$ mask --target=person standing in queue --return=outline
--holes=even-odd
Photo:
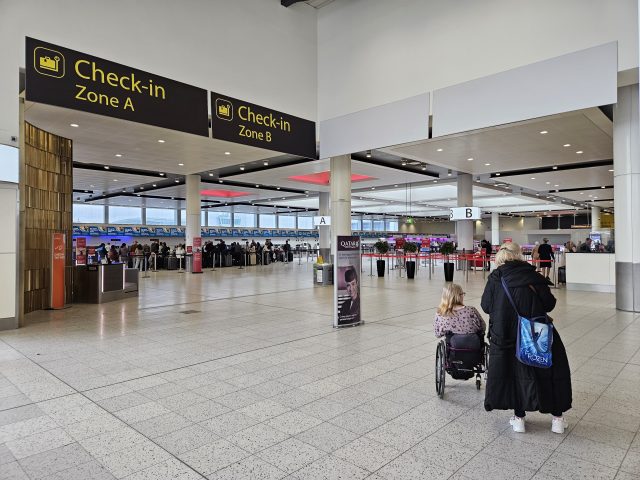
[[[538,368],[526,365],[517,359],[515,353],[518,334],[518,316],[507,295],[502,283],[503,278],[520,315],[530,318],[543,315],[555,308],[556,300],[544,279],[536,272],[534,267],[523,260],[521,249],[517,243],[504,243],[496,254],[496,268],[489,276],[481,301],[481,307],[489,316],[490,355],[484,405],[486,410],[514,410],[514,416],[509,420],[514,432],[525,433],[525,411],[535,411],[552,414],[552,432],[560,434],[564,433],[567,423],[562,414],[572,408],[572,397],[571,376],[567,355],[560,336],[554,326],[552,349],[552,366],[548,368]]]
[[[548,238],[543,238],[543,242],[538,249],[538,253],[542,275],[545,278],[549,285],[553,285],[549,277],[550,270],[551,266],[551,262],[555,260],[552,246],[548,244],[549,240]]]

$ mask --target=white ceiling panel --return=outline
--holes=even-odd
[[[595,187],[613,185],[613,165],[609,166],[604,166],[566,170],[561,170],[523,175],[511,176],[506,175],[499,177],[501,181],[537,191],[552,191],[558,189],[567,189]],[[562,191],[559,195],[563,195]]]
[[[114,191],[131,187],[144,183],[148,183],[161,180],[161,177],[153,177],[113,172],[106,170],[102,171],[74,168],[73,173],[73,188],[77,190],[89,190],[96,193]]]
[[[571,200],[579,202],[584,202],[594,200],[609,200],[614,198],[614,194],[613,189],[604,189],[601,188],[597,189],[584,190],[575,192],[560,192],[558,195]]]

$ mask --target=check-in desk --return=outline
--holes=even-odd
[[[75,267],[74,296],[74,302],[83,303],[104,303],[123,299],[138,296],[138,270],[126,268],[125,264],[121,263],[107,264],[81,265]]]
[[[568,290],[573,290],[599,292],[615,292],[615,281],[616,277],[615,268],[615,254],[605,253],[566,253],[566,286]]]

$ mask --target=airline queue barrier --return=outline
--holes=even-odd
[[[99,264],[79,265],[75,267],[74,292],[74,302],[85,303],[95,303],[97,304],[119,300],[134,296],[138,296],[138,269],[129,269],[122,263],[113,263],[111,264]]]

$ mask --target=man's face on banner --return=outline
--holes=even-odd
[[[352,300],[356,300],[358,295],[358,282],[357,277],[354,277],[351,281],[346,283],[346,288],[348,293],[351,297]]]

